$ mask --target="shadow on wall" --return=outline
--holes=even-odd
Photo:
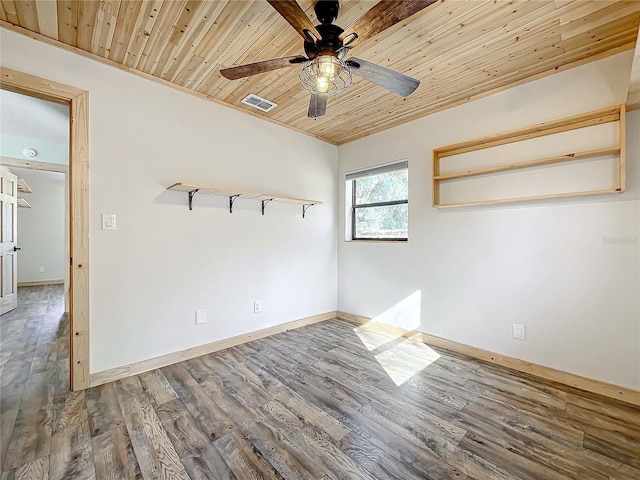
[[[395,384],[400,386],[440,358],[438,353],[422,342],[422,334],[411,332],[420,326],[421,308],[421,291],[420,289],[364,324],[353,329],[367,350],[373,353],[376,360]]]

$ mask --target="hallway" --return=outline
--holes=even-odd
[[[61,422],[60,414],[69,396],[69,343],[68,316],[64,312],[64,285],[47,285],[34,287],[21,287],[18,291],[18,308],[0,317],[0,358],[1,418],[0,459],[4,480],[6,472],[15,469],[15,477],[45,478],[49,468],[49,456],[57,453],[50,450],[52,435],[65,435],[64,426]]]

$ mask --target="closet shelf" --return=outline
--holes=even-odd
[[[239,198],[249,199],[261,202],[262,212],[263,216],[267,204],[272,201],[282,203],[297,205],[302,207],[302,215],[304,219],[308,208],[314,205],[321,205],[323,201],[280,196],[272,194],[225,187],[221,187],[201,185],[178,182],[168,187],[167,190],[179,191],[188,193],[188,200],[189,210],[193,209],[193,199],[197,193],[229,197],[229,210],[232,214],[234,201]]]
[[[17,181],[17,191],[21,193],[32,193],[31,189],[24,179],[18,176]]]
[[[30,204],[23,198],[22,197],[18,197],[16,202],[18,207],[25,208],[32,208]]]

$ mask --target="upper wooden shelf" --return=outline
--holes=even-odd
[[[435,149],[434,154],[441,158],[497,146],[577,129],[617,121],[621,119],[621,112],[622,106],[614,106],[573,116],[546,122],[523,128],[474,140],[467,141]]]
[[[262,205],[262,213],[264,216],[265,206],[272,201],[290,204],[297,205],[302,207],[302,214],[304,219],[307,210],[310,206],[323,204],[323,201],[280,196],[272,194],[232,188],[192,184],[179,182],[167,187],[167,190],[181,191],[189,194],[189,209],[191,210],[193,206],[193,197],[198,193],[210,194],[227,197],[229,198],[229,208],[232,213],[234,201],[238,198],[250,199],[260,201]]]
[[[31,189],[24,179],[18,176],[17,181],[17,191],[21,193],[32,193]]]

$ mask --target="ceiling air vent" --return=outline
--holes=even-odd
[[[251,106],[267,113],[278,105],[258,96],[253,94],[249,94],[240,102],[242,103]]]

